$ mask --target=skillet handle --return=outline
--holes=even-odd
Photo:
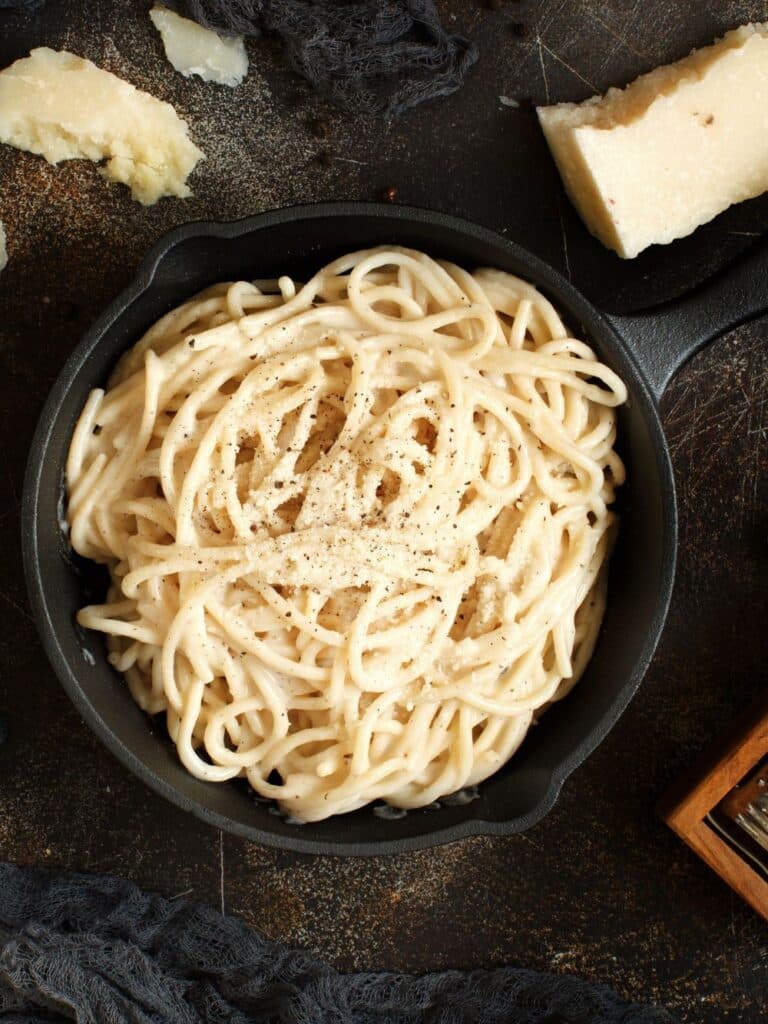
[[[768,235],[764,237],[726,268],[690,292],[677,299],[638,314],[606,316],[627,343],[645,375],[658,403],[675,371],[701,347],[733,327],[768,311]]]

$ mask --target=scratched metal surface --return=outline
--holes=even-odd
[[[3,64],[41,43],[74,49],[177,106],[209,157],[192,179],[196,197],[143,209],[81,162],[54,169],[31,156],[0,148],[0,216],[7,226],[11,263],[0,279],[0,358],[4,423],[0,539],[7,567],[0,580],[0,709],[9,717],[10,739],[0,751],[0,860],[120,873],[164,894],[211,900],[275,937],[314,948],[342,968],[423,970],[515,963],[570,972],[609,982],[632,998],[664,1002],[688,1022],[762,1021],[768,996],[768,937],[765,926],[654,818],[653,801],[708,740],[765,685],[768,484],[765,441],[768,388],[768,319],[753,323],[718,341],[681,371],[664,400],[680,493],[682,546],[674,606],[657,658],[630,710],[594,756],[574,775],[550,817],[522,837],[470,840],[454,846],[390,859],[337,860],[276,853],[221,834],[165,804],[126,773],[79,722],[43,656],[27,611],[19,552],[19,495],[25,458],[38,411],[62,362],[96,312],[126,284],[146,247],[171,225],[195,218],[232,218],[278,205],[325,198],[374,198],[383,186],[396,184],[402,201],[450,210],[504,231],[567,273],[595,302],[628,309],[680,292],[727,261],[768,224],[768,203],[759,200],[732,210],[685,241],[624,264],[602,249],[582,228],[564,198],[530,109],[503,107],[497,97],[577,100],[672,58],[741,22],[768,16],[765,2],[727,0],[510,0],[498,13],[462,0],[441,3],[445,15],[477,38],[483,60],[459,95],[414,113],[385,131],[375,122],[331,113],[328,139],[318,142],[307,125],[323,109],[282,66],[274,43],[251,45],[252,74],[236,93],[182,79],[166,64],[140,2],[82,0],[48,7],[31,20],[0,14],[0,58]],[[322,148],[333,157],[327,168],[315,160]]]

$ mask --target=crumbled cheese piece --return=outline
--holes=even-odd
[[[594,97],[581,104],[561,104],[538,109],[540,123],[571,198],[591,232],[623,258],[633,257],[652,243],[665,243],[687,235],[731,205],[768,190],[768,23],[744,26],[728,33],[713,45],[697,50],[681,61],[641,76],[624,90],[612,89],[603,97]]]
[[[2,222],[0,222],[0,271],[6,266],[8,261],[7,258],[6,237],[4,228]]]
[[[150,18],[160,33],[167,58],[173,67],[186,77],[197,75],[205,81],[234,87],[242,82],[248,72],[248,59],[242,37],[223,38],[214,32],[165,8],[156,6],[150,12]]]
[[[129,185],[135,199],[148,206],[166,194],[185,197],[191,193],[185,181],[203,155],[188,136],[187,126],[172,107],[84,59],[69,52],[38,48],[0,73],[0,141],[42,156],[51,163],[80,158],[107,162],[99,170],[106,178]]]
[[[505,107],[512,108],[517,108],[521,105],[516,99],[509,97],[505,95],[499,95],[498,98],[501,105]]]

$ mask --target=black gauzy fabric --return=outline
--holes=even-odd
[[[50,1024],[74,1019],[80,1024],[674,1024],[674,1019],[664,1010],[627,1003],[606,986],[590,984],[575,977],[508,968],[468,973],[453,971],[419,977],[391,974],[341,974],[313,955],[271,942],[233,917],[224,917],[207,904],[165,900],[119,878],[55,873],[0,863],[0,1021],[4,1024]]]
[[[466,38],[446,32],[431,0],[234,0],[164,0],[164,5],[217,31],[254,36],[265,30],[282,38],[291,66],[323,96],[347,110],[381,113],[390,118],[424,101],[452,93],[461,86],[466,73],[478,58],[477,50]]]

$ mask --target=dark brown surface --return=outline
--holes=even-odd
[[[474,839],[446,848],[388,859],[346,860],[279,854],[218,833],[161,801],[126,773],[79,722],[42,654],[27,610],[19,552],[19,499],[24,463],[37,414],[56,373],[88,322],[128,281],[147,246],[171,225],[201,217],[232,218],[291,202],[333,198],[372,199],[394,184],[399,201],[449,210],[497,228],[565,271],[589,297],[608,308],[635,308],[685,289],[730,258],[768,224],[768,203],[761,199],[732,210],[688,240],[625,264],[601,248],[583,229],[564,198],[531,110],[503,107],[497,97],[576,100],[676,56],[745,20],[768,17],[766,3],[713,0],[520,0],[490,12],[484,4],[451,0],[440,7],[481,44],[482,60],[461,93],[384,128],[379,123],[325,111],[280,64],[277,45],[251,45],[252,73],[237,92],[181,78],[166,64],[141,2],[49,2],[44,13],[28,21],[0,14],[0,58],[4,63],[40,43],[73,49],[176,105],[209,157],[191,179],[196,197],[144,209],[82,162],[53,168],[36,158],[0,147],[0,217],[7,226],[11,262],[0,278],[0,365],[3,377],[4,448],[0,539],[9,567],[0,580],[2,662],[0,708],[9,718],[10,738],[0,752],[0,860],[120,873],[164,894],[204,898],[226,907],[273,936],[316,949],[340,967],[422,970],[512,963],[572,972],[609,982],[631,997],[664,1002],[686,1021],[763,1021],[768,997],[768,936],[765,925],[653,815],[654,800],[707,742],[765,685],[768,486],[767,466],[768,320],[757,321],[718,341],[680,372],[664,401],[679,487],[682,543],[673,610],[654,665],[631,707],[609,738],[568,783],[554,811],[528,834],[507,839]],[[311,120],[327,116],[330,134],[320,142],[312,135]],[[512,21],[527,25],[527,36],[514,32]]]

